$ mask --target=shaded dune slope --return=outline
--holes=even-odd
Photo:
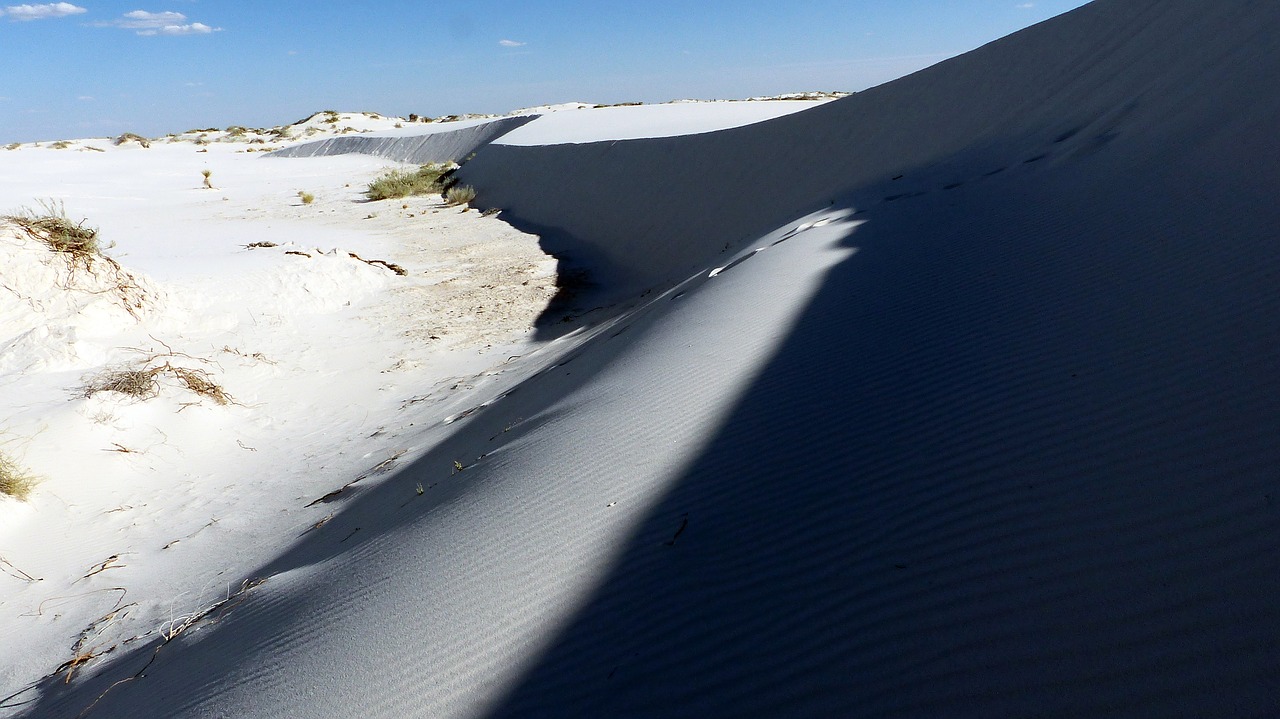
[[[500,119],[459,129],[412,136],[392,137],[341,136],[297,145],[270,153],[267,157],[310,157],[358,153],[380,157],[401,162],[423,164],[434,162],[461,161],[480,147],[536,118],[536,115]]]
[[[813,109],[755,125],[696,136],[547,147],[485,146],[460,174],[481,191],[476,204],[503,208],[506,220],[540,230],[552,251],[590,268],[602,285],[619,293],[661,284],[701,265],[712,254],[762,234],[789,218],[835,203],[853,203],[863,209],[886,198],[933,191],[1031,160],[1083,158],[1120,139],[1113,151],[1092,165],[1100,176],[1105,162],[1141,175],[1155,170],[1131,166],[1136,162],[1166,164],[1171,145],[1213,158],[1208,145],[1236,137],[1255,143],[1266,141],[1263,126],[1277,99],[1267,88],[1274,69],[1274,31],[1265,2],[1239,2],[1211,9],[1199,2],[1099,2],[905,78]],[[1226,168],[1178,162],[1192,172],[1223,173]]]
[[[553,344],[461,422],[440,430],[440,444],[399,475],[348,500],[330,522],[259,573],[269,580],[220,621],[162,649],[138,648],[98,678],[48,687],[30,716],[73,715],[154,657],[143,677],[115,687],[88,716],[1182,716],[1275,714],[1280,694],[1280,442],[1279,144],[1273,137],[1280,115],[1280,7],[1266,2],[1104,0],[903,80],[774,122],[688,138],[535,148],[487,146],[462,170],[485,204],[502,206],[619,293],[671,285],[577,344]]]

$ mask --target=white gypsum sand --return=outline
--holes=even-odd
[[[97,227],[109,257],[79,268],[10,225],[0,226],[0,257],[4,259],[0,349],[0,443],[5,454],[42,479],[27,505],[0,499],[0,555],[12,571],[0,578],[0,604],[12,612],[1,625],[0,693],[7,695],[47,671],[87,671],[103,653],[162,634],[234,589],[243,576],[332,512],[332,505],[308,503],[362,476],[373,482],[422,448],[416,431],[488,382],[482,373],[527,350],[524,338],[554,289],[554,261],[539,252],[535,238],[514,231],[496,219],[442,204],[438,196],[365,203],[362,190],[389,163],[358,156],[275,161],[244,153],[245,144],[154,143],[150,149],[86,140],[104,152],[26,146],[1,155],[0,206],[43,212],[39,198],[55,198],[72,219]],[[111,373],[151,371],[144,398],[106,391],[84,394]],[[192,392],[182,378],[202,377],[222,388],[230,403]],[[127,303],[113,289],[119,281],[134,284]],[[202,170],[210,170],[211,189],[203,187]],[[299,191],[316,198],[303,205]]]

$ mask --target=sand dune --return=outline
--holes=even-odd
[[[496,371],[468,407],[434,426],[430,449],[396,474],[345,501],[330,522],[245,578],[262,580],[175,640],[127,651],[96,677],[47,684],[27,716],[236,716],[1264,716],[1277,712],[1280,648],[1278,478],[1280,417],[1280,261],[1273,244],[1280,217],[1280,146],[1272,138],[1280,110],[1280,6],[1267,2],[1103,0],[894,83],[780,119],[696,136],[548,146],[485,145],[460,172],[480,198],[595,283],[580,311],[604,299],[619,303],[582,316],[575,329]]]

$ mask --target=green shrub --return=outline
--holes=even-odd
[[[424,165],[415,171],[393,170],[388,172],[372,181],[366,191],[366,197],[371,200],[397,199],[413,195],[437,193],[443,191],[442,178],[451,170],[451,165],[442,163]]]

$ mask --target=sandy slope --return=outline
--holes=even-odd
[[[1280,159],[1277,144],[1280,8],[1269,2],[1210,5],[1196,0],[1104,0],[898,82],[789,117],[701,136],[542,147],[486,146],[462,172],[486,201],[591,272],[599,295],[625,299],[578,331],[501,368],[462,411],[433,426],[416,461],[336,506],[332,520],[243,576],[261,581],[169,642],[133,647],[95,678],[45,685],[27,715],[150,716],[1268,716],[1277,710],[1280,628],[1276,498],[1280,260],[1274,250]]]
[[[72,266],[9,226],[1,229],[0,390],[3,452],[44,479],[28,505],[0,498],[1,635],[0,693],[7,695],[79,655],[90,671],[91,657],[166,632],[236,588],[251,568],[268,560],[333,509],[311,501],[356,479],[374,480],[421,449],[416,427],[471,392],[485,370],[527,350],[522,339],[554,290],[554,264],[533,241],[497,220],[442,206],[438,197],[365,204],[358,193],[387,162],[360,157],[270,160],[243,153],[244,144],[155,144],[151,149],[88,141],[105,152],[26,147],[0,155],[6,167],[0,202],[12,208],[51,196],[98,227],[117,265]],[[153,398],[141,401],[108,392],[86,397],[83,389],[108,371],[169,366],[201,372],[231,397],[227,405],[189,391],[173,371],[158,373]],[[203,188],[200,170],[211,168],[215,189]],[[307,206],[295,194],[302,188],[316,195]]]

